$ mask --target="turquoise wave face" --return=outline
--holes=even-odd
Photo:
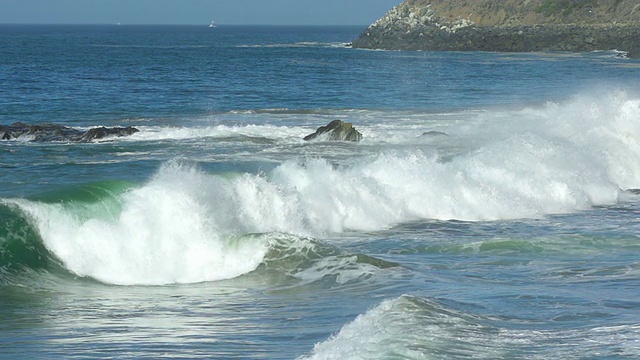
[[[88,203],[103,202],[111,200],[115,198],[120,194],[134,187],[135,183],[117,180],[108,180],[70,186],[41,193],[29,198],[30,200],[39,201],[47,203],[63,203],[67,204],[80,203]]]
[[[202,213],[195,196],[186,197],[178,191],[172,192],[165,186],[153,192],[153,185],[135,186],[131,183],[115,181],[103,181],[69,187],[37,195],[27,199],[0,199],[0,218],[4,225],[0,229],[0,270],[4,277],[1,283],[10,284],[17,274],[47,273],[71,278],[90,279],[110,284],[129,285],[135,284],[154,285],[176,283],[188,283],[228,279],[244,275],[248,281],[252,279],[281,288],[312,286],[325,286],[329,287],[365,282],[388,269],[400,265],[355,252],[351,252],[309,237],[274,231],[258,233],[236,233],[211,225],[217,213],[209,211]],[[181,220],[178,214],[189,214],[192,221]],[[218,201],[214,206],[223,206]]]
[[[39,269],[44,269],[48,268],[51,261],[51,255],[47,250],[37,232],[36,228],[31,225],[26,217],[17,207],[0,204],[0,220],[4,226],[0,226],[0,269],[4,272],[13,272],[24,268]]]
[[[0,250],[0,283],[10,283],[13,275],[26,271],[44,272],[69,275],[69,272],[60,259],[48,249],[39,231],[38,220],[28,213],[14,200],[0,199]],[[67,211],[74,209],[74,214],[79,218],[108,217],[118,212],[119,204],[117,200],[117,196],[131,187],[132,183],[120,181],[105,181],[66,187],[37,195],[27,200],[18,200],[41,204],[57,204]]]

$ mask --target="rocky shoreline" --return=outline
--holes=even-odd
[[[20,122],[16,122],[10,125],[0,125],[0,140],[22,140],[30,142],[89,142],[110,137],[116,137],[129,136],[140,131],[136,127],[95,127],[85,131],[57,124],[49,124],[31,125]]]
[[[626,54],[630,58],[640,58],[640,24],[560,24],[552,23],[525,25],[479,25],[468,19],[444,19],[429,8],[405,6],[397,6],[385,16],[366,29],[351,45],[355,48],[395,50],[452,51],[484,51],[517,52],[557,51],[580,52],[603,50],[616,50]]]

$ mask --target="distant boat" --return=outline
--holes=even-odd
[[[213,28],[217,27],[216,23],[214,22],[216,21],[211,21],[210,25],[209,23],[209,28]]]

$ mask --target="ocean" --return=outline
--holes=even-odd
[[[0,25],[0,125],[54,123],[82,130],[100,126],[138,128],[138,134],[83,142],[35,142],[29,135],[0,141],[0,359],[166,358],[199,359],[640,359],[640,61],[627,59],[618,52],[562,53],[397,52],[350,49],[348,45],[365,27],[163,26],[56,26]],[[364,136],[360,143],[301,139],[336,118],[351,123]]]

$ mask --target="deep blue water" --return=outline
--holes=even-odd
[[[0,141],[0,358],[13,358],[420,359],[632,359],[640,357],[640,244],[640,203],[636,189],[640,188],[640,63],[613,52],[580,53],[480,53],[364,51],[346,46],[364,29],[355,27],[34,26],[1,25],[0,30],[0,125],[56,123],[80,129],[101,126],[134,126],[141,131],[131,136],[83,143],[30,141],[29,137]],[[301,140],[304,136],[337,117],[349,122],[364,135],[360,143]]]

